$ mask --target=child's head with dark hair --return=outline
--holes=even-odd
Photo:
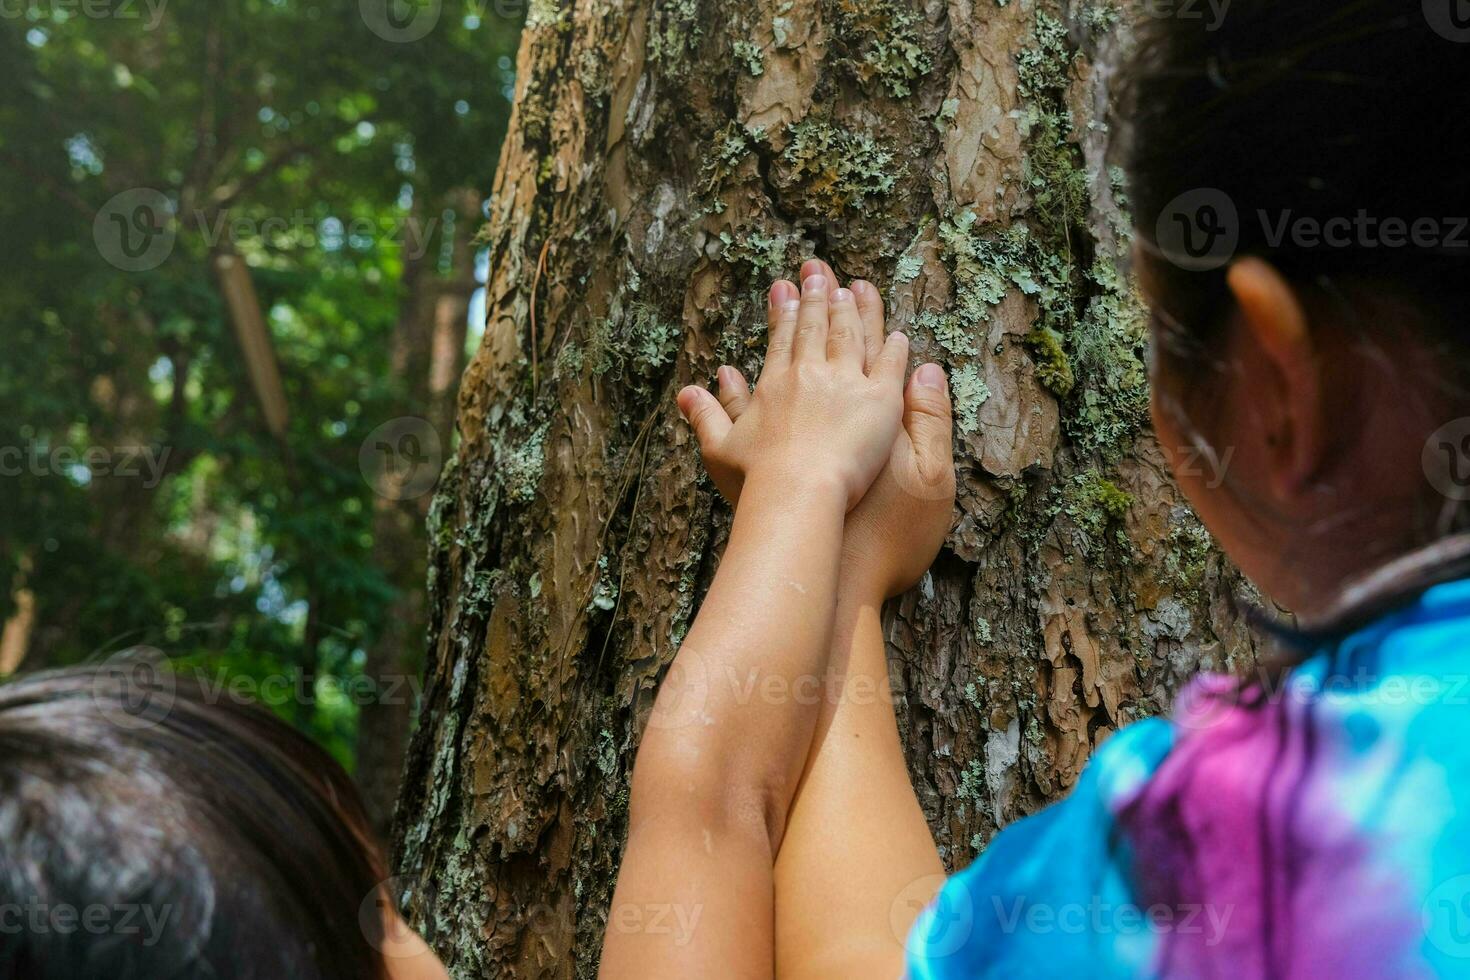
[[[1459,107],[1470,86],[1470,34],[1452,19],[1453,6],[1387,0],[1233,0],[1221,22],[1178,17],[1143,19],[1121,109],[1141,283],[1153,309],[1155,421],[1161,442],[1201,516],[1247,573],[1280,603],[1312,616],[1330,611],[1343,585],[1387,559],[1460,528],[1460,483],[1470,432],[1451,431],[1470,408],[1470,116]]]
[[[209,701],[201,687],[181,676],[139,675],[108,668],[42,674],[0,685],[0,978],[89,980],[161,980],[165,978],[359,979],[406,975],[433,976],[423,964],[433,956],[412,936],[421,954],[399,963],[381,953],[387,942],[404,946],[397,917],[386,905],[385,870],[356,791],[342,769],[318,746],[263,709]]]

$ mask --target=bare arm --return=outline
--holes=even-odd
[[[736,424],[707,391],[686,388],[680,399],[717,481],[737,481],[741,489],[732,535],[709,593],[665,680],[637,756],[630,802],[630,829],[603,950],[601,975],[606,978],[687,977],[771,977],[774,966],[773,865],[793,794],[809,753],[830,646],[845,513],[859,500],[886,459],[899,424],[906,344],[901,335],[887,346],[870,377],[865,375],[862,324],[852,295],[844,291],[828,299],[826,282],[816,281],[804,289],[798,310],[790,307],[781,283],[773,290],[771,342],[765,372]]]
[[[832,672],[840,678],[840,696],[823,714],[808,770],[795,799],[776,869],[777,916],[776,921],[777,975],[783,980],[881,980],[892,980],[902,974],[906,935],[922,908],[936,895],[945,872],[910,780],[893,711],[881,625],[881,599],[843,595],[836,618]]]
[[[951,410],[943,375],[935,365],[921,368],[906,390],[904,423],[887,466],[846,524],[828,689],[833,695],[823,704],[807,768],[791,810],[776,869],[776,927],[777,975],[783,980],[880,980],[891,980],[903,972],[905,940],[915,918],[943,883],[944,871],[909,776],[893,708],[881,615],[883,600],[911,588],[928,569],[952,524],[954,499]],[[876,288],[854,283],[870,352],[883,343],[885,317]],[[823,264],[814,263],[811,270],[831,273]]]
[[[603,977],[699,976],[770,977],[772,966],[772,869],[778,836],[811,740],[816,711],[802,711],[784,694],[819,673],[829,642],[845,503],[839,487],[821,487],[792,491],[783,480],[758,477],[748,481],[730,541],[710,593],[665,682],[637,758],[630,803],[630,829],[602,962]],[[671,931],[654,931],[659,916]]]

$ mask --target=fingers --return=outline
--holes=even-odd
[[[829,324],[827,340],[827,356],[830,360],[842,362],[859,371],[864,369],[866,356],[863,341],[864,328],[853,292],[847,289],[837,289],[830,294]]]
[[[827,340],[829,325],[829,311],[828,280],[821,275],[813,275],[803,281],[792,352],[792,361],[810,360],[825,361],[827,354]]]
[[[907,367],[909,346],[907,337],[903,333],[895,331],[888,336],[876,361],[869,373],[869,378],[892,386],[895,391],[902,390]]]
[[[738,420],[748,406],[750,395],[750,390],[745,378],[736,368],[725,366],[720,368],[717,374],[719,394],[718,399],[732,423]]]
[[[800,274],[800,278],[802,282],[813,275],[820,275],[824,277],[828,285],[829,295],[838,288],[840,281],[829,264],[823,260],[812,258],[803,263]]]
[[[765,362],[767,366],[779,366],[789,362],[792,352],[800,304],[798,290],[792,283],[782,280],[775,283],[770,290],[768,309],[768,347]]]
[[[928,363],[920,367],[914,374],[905,393],[905,408],[903,424],[915,449],[921,475],[928,483],[937,483],[945,474],[953,472],[952,423],[952,405],[945,373],[938,364]]]
[[[715,450],[722,442],[732,427],[732,423],[725,410],[713,394],[699,386],[688,386],[681,390],[677,399],[678,407],[693,429],[703,451],[708,452]]]
[[[865,280],[854,280],[849,286],[856,300],[863,327],[864,368],[871,370],[882,349],[886,333],[884,306],[880,292],[873,284]],[[821,259],[813,258],[804,262],[800,271],[800,279],[804,281],[814,275],[822,275],[828,284],[829,297],[834,296],[840,282],[829,264]]]
[[[854,280],[851,285],[851,290],[855,298],[859,314],[862,320],[865,357],[865,365],[869,370],[875,364],[884,344],[885,338],[885,312],[881,293],[874,285],[864,280]]]

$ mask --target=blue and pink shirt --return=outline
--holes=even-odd
[[[1099,978],[1241,978],[1470,977],[1470,580],[1434,586],[1412,603],[1319,650],[1276,683],[1245,685],[1233,678],[1202,676],[1182,694],[1171,719],[1151,719],[1120,730],[1101,745],[1068,798],[1003,830],[975,863],[952,878],[916,925],[909,942],[909,971],[914,980],[1055,976]]]

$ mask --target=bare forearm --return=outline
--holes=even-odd
[[[773,866],[780,834],[811,743],[819,699],[793,700],[804,679],[822,676],[830,642],[844,511],[841,493],[821,486],[804,491],[785,481],[755,479],[743,497],[723,559],[704,604],[662,686],[636,759],[630,806],[629,837],[613,903],[601,969],[604,980],[652,976],[770,977],[772,968]],[[651,928],[655,915],[664,923],[693,923],[680,934]]]
[[[840,489],[822,484],[795,485],[777,473],[754,479],[742,497],[726,551],[708,595],[666,679],[641,748],[634,786],[634,796],[661,795],[662,788],[641,777],[694,767],[718,786],[764,800],[776,836],[811,744],[831,638],[844,510]]]
[[[838,976],[860,979],[897,976],[902,970],[903,941],[913,918],[942,882],[943,870],[909,778],[893,711],[881,624],[881,589],[873,590],[855,569],[843,578],[833,637],[832,670],[837,698],[824,708],[805,777],[793,805],[776,868],[776,975],[794,980]]]

